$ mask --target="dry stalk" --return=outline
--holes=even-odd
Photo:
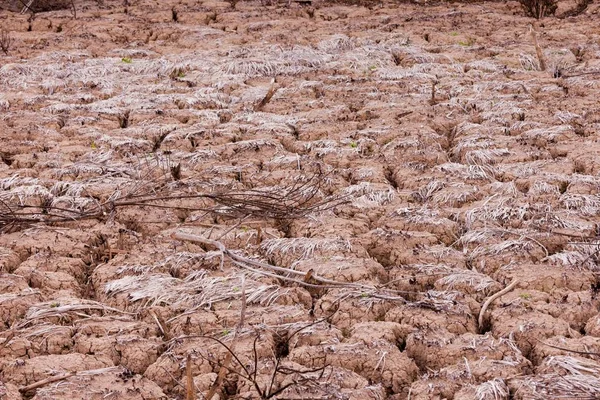
[[[278,88],[275,83],[274,79],[271,80],[271,85],[269,89],[266,94],[260,102],[255,105],[254,110],[255,111],[261,111],[264,107],[264,106],[268,104],[278,89]]]
[[[71,6],[73,17],[73,19],[77,19],[77,13],[76,9],[75,0],[71,0]]]
[[[571,349],[553,345],[550,344],[545,342],[538,339],[538,343],[539,342],[546,346],[556,349],[577,354],[583,355],[587,355],[600,356],[600,353],[595,352],[581,351]]]
[[[4,338],[4,342],[2,343],[2,347],[6,347],[9,343],[14,337],[16,333],[15,329],[14,328],[10,330],[9,330],[7,334]]]
[[[501,290],[488,298],[484,303],[480,311],[478,319],[478,323],[479,329],[482,329],[484,315],[488,307],[497,299],[501,297],[509,292],[515,288],[518,283],[518,279],[514,279],[507,287]]]
[[[537,33],[534,28],[533,25],[530,25],[530,32],[536,51],[537,57],[539,61],[539,66],[541,71],[545,71],[546,69],[546,63],[544,55],[542,50],[538,42],[537,37]]]
[[[167,327],[162,320],[162,318],[158,316],[157,315],[153,310],[149,310],[149,314],[152,316],[156,323],[165,341],[166,340],[170,340],[171,338],[169,332],[168,332],[166,327]]]
[[[24,394],[49,384],[52,383],[64,380],[77,374],[76,372],[69,372],[64,374],[47,378],[26,386],[19,388],[19,392]]]
[[[439,82],[436,80],[435,79],[432,83],[431,88],[431,97],[429,103],[432,106],[437,104],[436,95],[436,87]]]
[[[186,400],[196,400],[195,392],[192,373],[191,358],[191,354],[188,354],[186,360]]]
[[[25,395],[32,391],[52,383],[61,381],[69,378],[75,376],[90,376],[103,374],[110,371],[120,370],[124,371],[124,368],[120,367],[105,367],[107,368],[93,369],[95,370],[74,371],[68,372],[60,375],[54,376],[47,378],[26,386],[21,387],[17,390]]]
[[[9,32],[4,29],[3,28],[0,34],[0,47],[5,54],[6,55],[8,55],[12,42],[12,37],[11,37]]]
[[[19,1],[23,4],[23,7],[21,11],[21,14],[25,14],[28,10],[34,13],[33,9],[31,9],[31,7],[35,0],[28,0],[27,3],[23,3],[25,2],[22,0]]]

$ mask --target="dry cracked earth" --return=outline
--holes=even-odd
[[[214,387],[214,399],[591,399],[600,397],[600,276],[600,103],[600,7],[595,3],[577,17],[535,19],[526,17],[518,2],[408,4],[397,2],[349,4],[320,2],[118,1],[76,1],[76,19],[67,5],[32,15],[9,7],[0,12],[7,53],[0,56],[0,399],[204,399]],[[558,15],[570,6],[560,2]]]

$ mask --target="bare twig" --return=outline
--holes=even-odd
[[[585,355],[589,355],[600,356],[600,353],[583,351],[579,351],[566,348],[549,344],[538,339],[536,340],[541,343],[549,347],[577,354]]]
[[[50,377],[46,379],[41,380],[32,384],[19,388],[19,392],[23,393],[23,394],[34,390],[49,384],[52,383],[64,380],[77,374],[76,372],[69,372],[64,374]]]
[[[501,290],[488,298],[484,303],[480,311],[478,319],[478,325],[480,329],[482,328],[484,315],[487,309],[492,303],[492,302],[514,289],[514,287],[518,284],[518,280],[514,279],[507,287]]]
[[[241,297],[242,305],[240,313],[240,320],[234,334],[233,340],[230,347],[230,350],[227,354],[221,366],[216,379],[205,397],[207,400],[211,400],[216,393],[222,388],[223,382],[232,360],[239,333],[242,329],[245,321],[246,304],[245,287],[245,280],[242,275],[241,291],[242,291]]]
[[[312,212],[328,210],[347,201],[348,196],[337,196],[321,198],[321,191],[326,175],[319,171],[307,178],[297,180],[289,186],[270,190],[252,190],[242,191],[228,190],[219,192],[190,194],[186,188],[175,190],[169,189],[165,182],[156,185],[152,176],[142,176],[144,184],[138,184],[127,193],[103,202],[90,201],[82,208],[75,207],[69,208],[54,206],[44,207],[20,204],[16,200],[13,205],[6,201],[0,203],[0,231],[5,231],[38,223],[54,224],[89,219],[102,219],[112,216],[119,208],[139,206],[166,209],[194,211],[202,211],[225,217],[243,218],[249,216],[286,221],[302,217]],[[184,207],[176,204],[184,200],[197,200],[197,207]]]
[[[258,354],[256,348],[256,344],[259,338],[258,334],[254,340],[253,346],[254,356],[254,368],[251,370],[245,366],[236,354],[233,347],[216,338],[208,336],[202,336],[202,337],[214,340],[223,347],[227,351],[227,355],[224,361],[219,364],[221,369],[236,375],[251,383],[261,399],[269,399],[273,398],[290,387],[297,385],[301,385],[316,380],[305,375],[318,372],[320,374],[317,379],[321,378],[328,365],[314,369],[300,370],[281,366],[281,358],[275,355],[275,365],[271,374],[271,378],[266,387],[262,387],[257,380],[258,362]],[[279,387],[275,387],[276,376],[280,374],[286,375],[295,374],[301,375],[290,382]],[[238,364],[242,372],[240,372],[229,366],[231,360],[235,360]],[[288,341],[292,337],[288,336]]]
[[[19,0],[23,6],[22,11],[21,9],[21,14],[25,14],[29,9],[33,14],[34,12],[34,11],[31,7],[35,0],[28,0],[27,3],[24,3],[23,0]]]

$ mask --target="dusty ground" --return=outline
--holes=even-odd
[[[51,224],[4,224],[0,244],[0,399],[184,399],[188,384],[203,399],[232,348],[237,358],[214,398],[347,399],[510,399],[593,398],[600,395],[599,233],[600,161],[600,40],[598,4],[575,18],[548,18],[535,25],[548,68],[542,72],[526,19],[517,2],[357,5],[197,1],[117,1],[79,2],[76,20],[68,9],[40,13],[34,18],[2,10],[2,26],[13,39],[8,55],[0,55],[0,216],[10,221],[11,212],[38,213],[43,218],[158,190],[195,194],[284,188],[321,170],[323,174],[314,202],[336,205],[298,218],[231,218],[229,207],[215,213],[173,208],[215,204],[194,197],[163,202],[164,208],[130,204],[96,218]],[[302,273],[295,277],[314,286],[265,275],[260,266],[253,273],[210,247],[172,239],[176,231],[218,240],[238,255]],[[478,324],[480,309],[487,298],[516,280],[516,288],[492,303]],[[57,379],[21,394],[18,389],[49,378]],[[307,273],[336,281],[336,287],[324,286]],[[244,294],[244,325],[238,330]],[[180,164],[180,176],[170,170]]]

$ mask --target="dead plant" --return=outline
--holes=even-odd
[[[232,341],[228,346],[223,340],[209,336],[202,337],[213,340],[226,350],[226,357],[222,362],[209,353],[205,355],[200,352],[200,356],[209,362],[219,367],[219,373],[216,379],[205,398],[210,399],[222,389],[227,373],[249,382],[256,391],[260,399],[272,399],[289,389],[296,386],[301,387],[308,385],[319,387],[318,381],[322,379],[329,365],[327,364],[321,367],[313,369],[296,369],[284,365],[284,358],[288,355],[289,342],[295,335],[312,326],[331,319],[337,310],[337,308],[331,313],[325,317],[308,324],[286,335],[282,334],[276,335],[281,342],[277,344],[273,356],[274,364],[270,379],[262,385],[258,377],[259,365],[259,358],[257,348],[257,344],[262,334],[255,329],[250,363],[244,363],[235,350],[238,335],[244,323],[246,303],[243,296],[241,316]],[[288,383],[280,383],[278,378],[282,376],[294,376]]]
[[[278,89],[278,88],[275,82],[275,79],[271,79],[271,84],[269,89],[265,95],[261,100],[261,101],[256,104],[254,108],[254,111],[262,111],[262,110],[270,101]]]
[[[129,126],[130,122],[130,110],[126,110],[121,113],[117,115],[118,122],[121,129],[127,128]]]
[[[552,15],[556,12],[558,0],[519,0],[519,1],[525,12],[527,16],[532,17],[537,19],[541,19],[547,16]]]
[[[10,54],[9,53],[10,48],[12,44],[12,38],[10,34],[7,30],[3,29],[0,33],[0,47],[5,54],[6,55]]]
[[[142,171],[129,187],[116,192],[106,200],[102,202],[84,195],[71,206],[57,205],[49,198],[38,205],[22,204],[19,200],[0,195],[0,232],[17,231],[37,223],[54,224],[80,220],[113,218],[118,210],[127,207],[150,207],[186,211],[200,211],[226,218],[242,218],[248,216],[279,221],[290,221],[314,212],[327,210],[346,202],[348,196],[324,196],[323,189],[328,175],[318,170],[312,175],[294,180],[290,185],[264,190],[256,189],[244,190],[224,189],[216,191],[198,192],[191,190],[181,178],[181,166],[171,170],[172,164],[163,171],[157,171],[161,166]],[[197,205],[184,207],[179,204],[184,200],[195,200]]]
[[[546,61],[544,56],[543,51],[540,46],[537,39],[537,33],[534,28],[533,25],[530,25],[530,32],[536,50],[536,54],[539,62],[539,66],[541,71],[545,71],[546,69]]]

